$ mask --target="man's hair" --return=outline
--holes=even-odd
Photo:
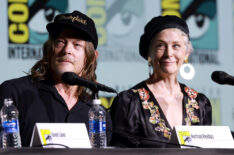
[[[48,40],[44,43],[43,48],[43,56],[41,60],[37,61],[33,67],[31,68],[31,72],[32,80],[35,81],[40,81],[45,80],[52,79],[51,70],[51,57],[53,53],[55,47],[54,46],[55,38],[50,35]],[[96,76],[95,72],[97,65],[97,61],[95,55],[95,51],[93,43],[89,41],[84,41],[86,42],[85,47],[85,62],[81,77],[92,81],[96,81]],[[79,98],[79,99],[84,100],[88,99],[91,97],[87,89],[83,87],[79,87],[77,94]]]

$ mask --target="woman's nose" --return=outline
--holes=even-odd
[[[165,49],[165,55],[170,56],[173,54],[173,48],[171,46],[167,46]]]

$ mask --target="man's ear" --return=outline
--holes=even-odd
[[[95,56],[97,60],[99,56],[99,53],[96,49],[95,52]]]
[[[93,59],[92,64],[96,61],[96,63],[99,56],[99,53],[96,49],[95,51],[95,58]]]

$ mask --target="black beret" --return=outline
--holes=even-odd
[[[179,29],[189,36],[189,30],[187,25],[185,21],[178,17],[173,15],[167,15],[165,16],[158,16],[151,19],[146,25],[144,29],[144,32],[140,38],[139,49],[140,55],[147,60],[149,47],[151,41],[156,34],[165,29],[170,28],[177,28]]]
[[[98,42],[98,36],[96,30],[95,24],[93,20],[84,14],[78,11],[73,11],[72,13],[60,14],[55,17],[54,22],[48,23],[46,27],[48,31],[48,32],[54,36],[59,35],[57,34],[61,31],[60,30],[66,27],[71,27],[75,28],[79,32],[81,39],[88,40],[86,41],[91,41],[93,44],[95,49],[97,48]]]

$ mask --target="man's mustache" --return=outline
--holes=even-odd
[[[62,61],[73,63],[74,63],[74,58],[70,56],[65,56],[57,58],[57,61],[61,62]]]

